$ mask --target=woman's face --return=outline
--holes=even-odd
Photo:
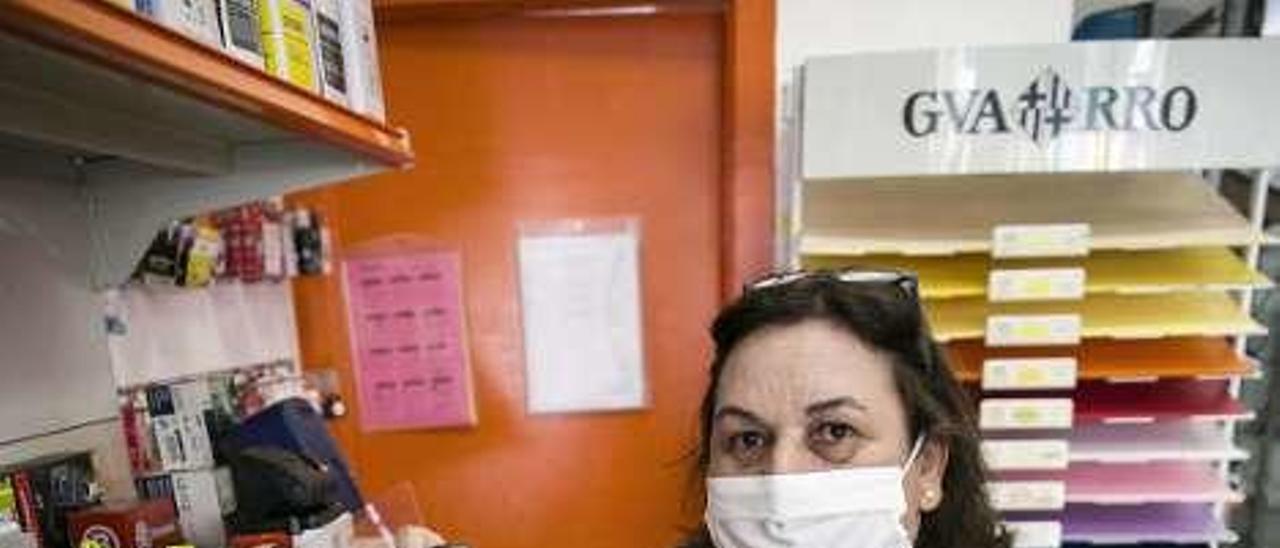
[[[825,320],[807,320],[799,324],[761,329],[741,341],[728,357],[718,387],[711,443],[709,475],[728,476],[799,473],[863,466],[901,466],[914,442],[908,431],[908,418],[894,380],[890,358],[870,348],[848,332]],[[946,464],[946,449],[940,444],[928,443],[907,473],[904,487],[908,505],[906,525],[913,534],[917,530],[920,512],[935,509],[942,498],[941,480]]]

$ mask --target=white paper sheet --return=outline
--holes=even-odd
[[[646,405],[638,263],[638,238],[634,223],[615,224],[612,228],[588,229],[570,222],[567,229],[523,229],[518,244],[518,252],[526,366],[528,409],[532,413],[635,409]]]

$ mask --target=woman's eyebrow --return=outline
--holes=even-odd
[[[841,397],[815,403],[806,407],[806,414],[811,415],[819,414],[839,407],[848,406],[856,409],[865,411],[867,407],[853,397]]]
[[[766,425],[768,424],[757,415],[740,407],[728,405],[719,409],[715,414],[715,420],[719,421],[725,418],[731,417],[735,417],[761,425]]]

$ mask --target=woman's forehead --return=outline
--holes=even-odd
[[[826,320],[809,320],[793,325],[772,327],[760,330],[741,341],[728,357],[720,382],[717,397],[718,407],[732,406],[759,411],[764,410],[788,414],[801,413],[813,403],[843,398],[853,399],[871,412],[886,406],[900,406],[889,358],[865,344],[846,330]]]

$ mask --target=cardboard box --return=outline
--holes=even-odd
[[[150,548],[154,546],[166,546],[183,543],[173,502],[165,498],[135,503],[101,506],[73,513],[69,518],[73,544],[77,546],[88,540],[96,541],[102,548]]]
[[[323,96],[343,106],[349,106],[346,61],[342,34],[345,23],[342,18],[342,5],[351,0],[314,0],[315,40],[319,83]]]
[[[224,50],[232,57],[260,69],[265,69],[265,60],[263,54],[260,0],[219,0],[219,10]]]
[[[347,92],[352,110],[384,123],[386,116],[377,45],[377,40],[372,6],[370,0],[346,0],[341,3],[342,40],[347,78]]]
[[[217,0],[152,0],[146,4],[151,8],[148,14],[164,25],[190,37],[214,47],[222,49],[222,42]]]
[[[306,0],[259,0],[260,18],[262,29],[263,51],[266,71],[288,82],[314,92],[318,91],[318,81],[315,68],[314,16],[311,4]]]

